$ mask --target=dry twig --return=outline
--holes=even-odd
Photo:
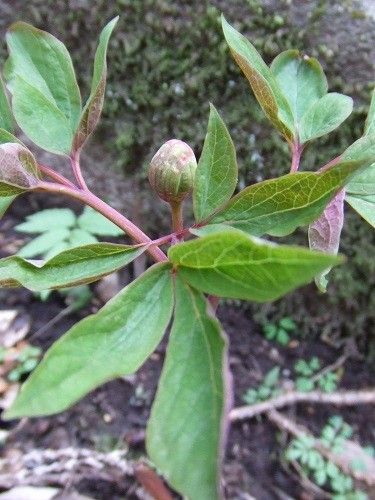
[[[84,477],[93,477],[113,481],[121,485],[126,477],[134,477],[134,468],[132,463],[125,458],[126,451],[116,450],[109,453],[100,453],[90,449],[65,448],[60,450],[42,449],[36,449],[23,455],[17,453],[15,457],[6,458],[1,460],[0,488],[9,489],[18,486],[28,485],[32,486],[51,485],[63,487]]]
[[[354,391],[340,391],[332,393],[325,393],[321,391],[301,392],[295,391],[291,391],[266,401],[251,405],[247,405],[233,409],[230,413],[230,420],[235,421],[253,418],[254,416],[269,412],[271,410],[280,408],[302,402],[307,403],[331,404],[337,406],[355,406],[358,404],[375,404],[375,388],[370,390]]]

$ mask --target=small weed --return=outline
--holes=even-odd
[[[330,491],[333,500],[363,500],[367,499],[367,495],[361,491],[353,489],[353,483],[352,479],[349,475],[345,474],[332,462],[323,457],[321,453],[315,449],[315,438],[305,435],[298,438],[293,439],[290,444],[285,453],[287,461],[294,462],[298,462],[306,476],[313,480],[318,486]],[[322,430],[319,440],[326,447],[336,454],[342,453],[344,441],[350,438],[353,432],[351,426],[344,422],[341,416],[332,416]],[[354,464],[353,471],[357,465],[359,464]]]
[[[41,354],[41,349],[37,347],[33,346],[25,346],[19,353],[16,357],[14,361],[15,363],[15,367],[11,369],[7,375],[8,382],[18,382],[23,379],[23,377],[33,371],[36,367],[39,361]],[[2,349],[0,353],[0,363],[4,362],[6,355],[6,350]]]
[[[271,340],[275,341],[281,345],[285,346],[289,343],[290,339],[290,333],[294,332],[297,327],[295,323],[292,319],[288,317],[284,317],[277,323],[268,323],[263,326],[263,332],[267,340]]]
[[[252,388],[247,390],[243,397],[244,402],[248,404],[252,404],[270,399],[271,397],[275,397],[280,394],[279,383],[280,372],[280,368],[276,366],[269,371],[265,376],[261,384],[256,388]]]
[[[320,361],[317,357],[313,357],[309,360],[298,359],[294,366],[294,370],[297,376],[295,382],[297,390],[304,392],[308,392],[318,388],[325,392],[332,392],[336,390],[338,381],[338,374],[332,371],[322,372],[321,376],[318,372],[321,367]]]
[[[59,253],[70,248],[77,247],[83,245],[97,243],[97,236],[107,236],[116,237],[123,234],[119,228],[100,214],[89,207],[85,207],[83,213],[78,216],[71,210],[66,208],[60,208],[48,209],[37,212],[27,217],[26,221],[16,226],[15,229],[20,232],[31,234],[36,236],[19,250],[18,255],[24,258],[30,258],[41,257],[45,260],[49,260]]]

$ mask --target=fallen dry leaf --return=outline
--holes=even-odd
[[[21,340],[25,338],[28,333],[29,333],[31,324],[29,315],[25,313],[21,313],[16,310],[0,310],[0,345],[6,348],[12,347]]]

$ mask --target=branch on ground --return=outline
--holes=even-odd
[[[299,403],[331,404],[337,406],[355,406],[358,404],[375,404],[375,389],[370,390],[354,391],[340,391],[332,393],[325,393],[321,391],[301,392],[295,391],[291,391],[266,401],[250,405],[243,406],[233,409],[230,413],[230,421],[236,421],[249,419],[261,414],[269,412],[270,410],[277,409]]]

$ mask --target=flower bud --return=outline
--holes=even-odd
[[[193,187],[195,172],[197,165],[196,159],[193,150],[184,142],[176,139],[172,139],[163,144],[151,160],[148,173],[149,181],[154,191],[158,194],[161,199],[172,204],[180,203],[190,192]]]

